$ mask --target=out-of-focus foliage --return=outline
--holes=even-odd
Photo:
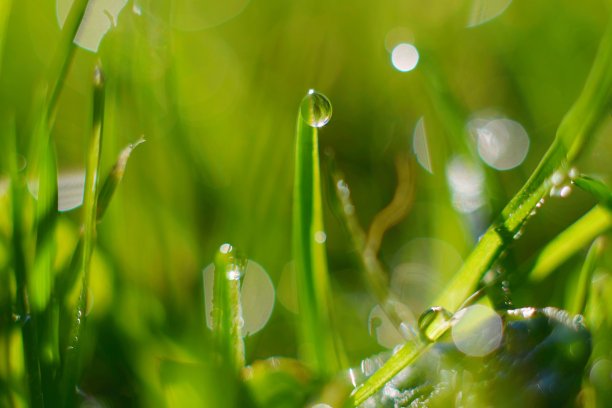
[[[92,71],[100,61],[106,76],[106,102],[101,172],[106,175],[123,148],[143,137],[148,141],[131,154],[130,163],[97,230],[97,245],[91,258],[91,306],[80,387],[84,396],[108,405],[177,406],[223,406],[251,403],[273,404],[274,393],[251,396],[253,388],[279,387],[290,402],[303,403],[314,386],[299,364],[288,359],[281,368],[260,361],[248,370],[267,373],[244,384],[233,383],[233,369],[219,370],[210,352],[214,342],[206,325],[202,271],[212,260],[221,243],[229,242],[266,270],[275,286],[277,303],[266,327],[245,338],[246,364],[273,356],[297,357],[297,319],[291,243],[292,196],[296,115],[302,98],[311,87],[330,97],[334,116],[319,132],[320,151],[330,151],[350,188],[354,214],[364,227],[392,200],[398,184],[394,162],[398,155],[414,155],[410,212],[384,235],[379,252],[401,318],[412,324],[440,293],[495,216],[524,183],[552,141],[558,125],[582,89],[612,9],[608,0],[458,1],[240,0],[222,1],[180,0],[95,1],[103,17],[97,24],[109,29],[100,43],[83,40],[68,72],[51,132],[60,175],[83,173],[91,125]],[[13,382],[24,375],[21,336],[14,326],[10,198],[7,194],[9,122],[14,118],[20,167],[34,165],[41,92],[56,83],[56,57],[69,1],[3,0],[0,6],[0,302],[0,406],[4,389],[15,390],[14,405],[27,399],[23,384]],[[334,188],[323,175],[325,232],[335,324],[351,366],[402,341],[401,335],[375,313],[376,300],[366,288],[351,239],[329,205]],[[593,282],[585,313],[586,325],[592,332],[593,352],[584,377],[583,401],[612,401],[612,306],[612,256],[604,249],[593,270]],[[557,197],[548,198],[497,267],[506,271],[527,271],[544,245],[590,209],[598,199],[574,187],[565,194],[560,183]],[[538,280],[508,288],[515,306],[566,308],[572,303],[587,247]],[[576,165],[581,173],[596,176],[611,186],[612,122],[607,116]],[[67,271],[80,234],[81,212],[77,209],[59,214],[55,227],[55,270]],[[511,158],[495,157],[501,142],[493,137],[501,128],[513,141]],[[407,69],[414,49],[399,44],[411,44],[420,57],[413,69]],[[66,304],[76,303],[76,289]],[[322,174],[330,171],[322,159]],[[26,217],[26,230],[35,221]],[[609,233],[603,245],[610,248]],[[35,214],[25,205],[24,214]]]

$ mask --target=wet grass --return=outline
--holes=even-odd
[[[249,4],[236,19],[191,30],[222,9],[186,11],[171,2],[130,2],[112,23],[98,53],[85,52],[73,42],[90,2],[75,0],[61,31],[53,10],[10,1],[0,3],[0,230],[0,406],[211,406],[306,407],[490,405],[492,401],[524,406],[576,405],[596,408],[612,402],[612,321],[609,243],[612,224],[609,155],[610,112],[612,97],[612,32],[608,6],[565,4],[543,30],[536,23],[550,12],[542,3],[530,9],[515,4],[493,21],[466,29],[464,15],[477,11],[469,1],[452,11],[416,5],[404,22],[395,21],[399,12],[376,6],[347,13],[342,4],[281,6]],[[532,139],[527,160],[510,171],[497,171],[479,156],[478,137],[468,124],[481,117],[483,107],[494,107],[493,117],[511,117],[522,123]],[[454,329],[472,305],[491,308],[502,322],[504,335],[492,353],[471,355],[456,345]],[[276,290],[275,310],[264,329],[246,335],[245,306],[257,317],[258,301],[242,301],[248,264],[263,265]],[[467,211],[458,206],[450,169],[458,157],[478,179],[478,208]],[[390,61],[391,47],[384,42],[414,42],[421,58],[415,72],[397,72]],[[74,169],[83,174],[82,203],[76,209],[59,211],[65,172]],[[426,143],[427,165],[418,156],[415,125]],[[541,61],[562,55],[566,65],[543,70]],[[212,262],[215,276],[208,284],[201,270]],[[410,243],[428,243],[405,258]],[[468,332],[477,342],[481,321]],[[144,136],[150,142],[131,158]],[[54,28],[46,36],[36,31],[37,26]],[[364,51],[372,61],[352,60]],[[262,298],[266,287],[252,283]],[[213,306],[206,317],[205,300]]]

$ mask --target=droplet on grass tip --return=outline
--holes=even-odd
[[[316,128],[320,128],[328,123],[332,114],[332,104],[326,96],[311,89],[305,97],[301,100],[300,110],[302,118],[308,125]]]

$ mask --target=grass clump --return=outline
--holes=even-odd
[[[557,5],[512,3],[496,8],[469,1],[443,7],[410,0],[405,9],[384,5],[356,6],[345,1],[291,5],[278,1],[217,4],[162,1],[96,2],[75,0],[70,6],[7,1],[0,4],[0,404],[4,406],[242,406],[250,407],[491,406],[607,406],[612,399],[610,337],[612,333],[610,234],[611,216],[609,117],[612,98],[612,29],[609,6],[597,1]],[[143,142],[146,134],[148,145],[131,160],[134,149]],[[70,194],[77,204],[65,205]]]

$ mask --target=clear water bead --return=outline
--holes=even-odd
[[[326,96],[311,89],[306,96],[302,99],[300,107],[301,116],[308,125],[313,127],[320,128],[328,123],[332,114],[332,104]]]

